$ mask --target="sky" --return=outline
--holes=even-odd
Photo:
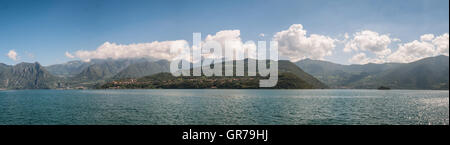
[[[221,40],[225,38],[246,41],[275,40],[279,42],[279,53],[283,58],[295,61],[307,58],[323,60],[344,64],[355,64],[397,62],[411,62],[426,57],[438,55],[448,55],[449,11],[449,0],[443,0],[291,0],[229,0],[225,1],[211,0],[109,0],[0,0],[0,63],[15,64],[22,62],[38,62],[44,65],[58,64],[73,60],[86,60],[98,58],[118,58],[147,56],[164,59],[169,44],[182,41],[192,45],[192,32],[201,32],[202,39]],[[251,49],[252,45],[247,45],[243,47]]]

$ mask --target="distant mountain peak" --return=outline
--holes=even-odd
[[[58,80],[60,79],[56,77],[47,72],[44,67],[42,67],[38,62],[32,63],[22,62],[13,66],[2,67],[0,71],[0,88],[24,89],[55,88],[59,87]]]
[[[394,89],[448,89],[449,61],[449,57],[444,55],[440,55],[438,56],[425,58],[409,63],[384,63],[380,64],[372,63],[360,65],[359,64],[345,65],[335,64],[330,62],[314,60],[308,60],[295,62],[297,65],[308,73],[312,75],[333,88],[354,88],[375,89],[381,86],[387,86]]]

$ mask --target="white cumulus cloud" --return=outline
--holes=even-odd
[[[205,39],[202,43],[204,44],[206,42],[211,41],[215,41],[221,44],[222,49],[226,49],[226,45],[224,45],[228,42],[230,42],[228,47],[234,50],[237,55],[241,55],[243,59],[246,50],[247,51],[251,51],[256,52],[257,48],[255,43],[254,42],[250,43],[245,43],[241,40],[240,35],[240,30],[222,30],[224,31],[220,31],[213,35],[207,35]],[[252,54],[247,57],[255,59],[257,57],[255,52]],[[267,49],[269,49],[269,45],[267,45]],[[217,57],[222,57],[220,56],[214,56]]]
[[[292,61],[296,61],[307,58],[316,59],[322,59],[326,56],[331,56],[335,46],[335,42],[338,41],[327,36],[312,34],[308,37],[307,35],[307,31],[302,28],[304,27],[300,24],[292,24],[288,30],[284,30],[276,33],[273,38],[274,41],[278,41],[279,47],[279,52],[282,56],[286,56]]]
[[[449,56],[449,35],[450,34],[446,33],[442,35],[437,37],[433,40],[432,39],[432,43],[436,46],[438,53]]]
[[[393,62],[409,62],[417,60],[426,57],[434,56],[435,52],[434,47],[435,46],[430,43],[429,43],[422,41],[414,40],[414,41],[407,43],[403,44],[399,44],[397,51],[396,51],[386,58],[390,61]]]
[[[350,38],[348,33],[345,33],[344,36],[345,41],[346,40]]]
[[[348,61],[353,64],[359,64],[376,63],[383,63],[386,61],[381,58],[372,58],[368,57],[365,53],[361,52],[357,54],[356,54],[349,59]]]
[[[66,51],[65,54],[66,57],[71,58],[75,58],[75,56],[70,53]]]
[[[348,60],[350,62],[354,64],[365,64],[369,62],[369,60],[366,55],[365,53],[359,53],[353,56],[353,57]]]
[[[148,43],[124,44],[119,44],[108,42],[104,43],[96,49],[91,51],[87,50],[79,50],[72,54],[68,52],[65,53],[66,57],[71,58],[78,58],[85,61],[88,61],[92,59],[105,59],[109,58],[113,59],[130,58],[139,58],[148,57],[158,59],[164,59],[171,60],[173,56],[170,53],[170,49],[171,45],[176,45],[184,47],[191,48],[186,40],[176,40],[174,41],[156,41]],[[253,43],[245,43],[241,41],[240,34],[240,30],[224,30],[220,31],[213,35],[207,35],[204,41],[201,42],[203,46],[207,41],[215,41],[221,44],[223,50],[225,47],[225,43],[228,41],[232,41],[237,43],[233,43],[232,48],[234,48],[237,54],[244,54],[244,51],[247,50],[256,51],[256,45]],[[256,58],[256,54],[248,57],[252,58]],[[195,47],[192,49],[200,49]],[[188,56],[184,56],[187,58]]]
[[[160,59],[170,59],[170,50],[171,44],[175,43],[182,45],[187,45],[187,41],[183,40],[177,40],[173,41],[156,41],[148,43],[143,43],[129,44],[127,45],[123,44],[119,44],[107,42],[104,43],[95,50],[90,51],[86,50],[79,50],[75,52],[73,56],[85,61],[88,61],[92,59],[106,59],[111,58],[111,59],[134,58],[139,58],[148,57]],[[66,56],[70,58],[71,54],[66,53]]]
[[[421,59],[434,56],[441,55],[449,55],[449,38],[448,33],[438,36],[433,35],[435,34],[425,34],[421,36],[419,40],[415,40],[408,42],[398,44],[397,49],[391,53],[391,49],[387,47],[391,42],[395,42],[397,38],[392,39],[387,35],[379,35],[378,33],[370,31],[363,31],[355,34],[353,39],[349,41],[343,51],[353,51],[357,52],[364,51],[374,53],[376,57],[370,57],[366,56],[366,53],[358,53],[348,60],[349,62],[358,64],[373,63],[395,62],[406,63],[412,62]]]
[[[398,45],[398,49],[393,53],[387,57],[387,61],[392,62],[403,62],[405,63],[419,60],[426,57],[430,57],[440,55],[449,55],[449,37],[448,33],[443,34],[443,35],[435,37],[431,34],[425,34],[420,37],[420,41],[418,40],[414,40],[414,41]]]
[[[432,41],[433,40],[435,36],[432,34],[425,34],[421,36],[420,39],[422,41]]]
[[[7,54],[8,57],[13,60],[16,61],[18,60],[18,55],[16,51],[12,50],[10,50]]]
[[[447,33],[441,35],[427,34],[422,35],[419,39],[408,42],[401,43],[400,39],[396,38],[392,38],[387,34],[382,34],[369,30],[364,30],[350,35],[347,33],[343,34],[344,40],[335,39],[327,36],[315,34],[307,35],[307,32],[301,24],[293,24],[286,30],[275,33],[271,40],[278,42],[280,56],[289,58],[292,62],[307,58],[314,59],[323,60],[325,56],[330,56],[332,55],[337,43],[344,44],[343,48],[344,52],[355,52],[348,62],[359,64],[393,62],[412,62],[427,57],[439,55],[449,55],[449,34]],[[173,41],[156,41],[147,43],[119,44],[108,42],[104,43],[94,50],[79,50],[72,53],[66,52],[65,56],[69,58],[77,58],[86,61],[93,59],[105,59],[110,58],[114,59],[127,58],[139,58],[146,57],[171,60],[170,47],[175,44],[184,48],[191,47],[186,40],[175,40]],[[215,41],[219,43],[224,50],[228,41],[232,41],[232,47],[238,55],[243,55],[247,50],[252,51],[256,51],[257,46],[254,42],[244,43],[240,36],[240,30],[224,30],[213,34],[206,35],[205,39],[200,43],[203,45],[208,41]],[[7,56],[13,60],[18,60],[18,55],[14,50],[10,50]],[[397,49],[390,48],[395,41],[397,45]],[[256,55],[247,57],[256,59]],[[191,49],[197,50],[200,49],[195,47]],[[263,32],[258,36],[263,37]],[[271,46],[267,42],[267,47]]]
[[[374,53],[378,56],[383,56],[387,55],[391,53],[391,49],[387,47],[390,45],[393,40],[389,37],[391,36],[385,34],[383,35],[382,35],[376,32],[369,30],[362,30],[364,31],[356,32],[353,36],[353,38],[346,43],[344,48],[344,52],[359,51],[366,51]],[[395,41],[400,41],[397,39],[395,39]]]

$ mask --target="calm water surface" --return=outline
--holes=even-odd
[[[78,124],[82,125],[89,124],[145,124],[154,125],[158,124],[171,125],[194,124],[315,124],[323,125],[340,124],[449,124],[449,91],[407,90],[273,90],[175,90],[170,89],[166,90],[7,90],[0,91],[0,124]]]

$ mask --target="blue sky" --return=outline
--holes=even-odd
[[[0,0],[0,62],[8,64],[15,64],[22,61],[31,62],[37,61],[44,65],[56,64],[72,60],[64,55],[66,51],[73,52],[80,50],[94,50],[106,41],[120,44],[141,43],[156,41],[175,40],[183,39],[192,42],[192,32],[201,32],[204,36],[223,30],[236,29],[240,30],[242,40],[270,40],[275,33],[287,29],[293,24],[302,24],[308,34],[316,34],[339,38],[346,33],[351,34],[363,30],[370,30],[383,34],[388,34],[393,38],[398,38],[405,42],[416,40],[423,34],[433,34],[437,36],[449,32],[449,0],[313,0],[309,1],[261,0],[229,0],[225,1],[211,0],[160,0],[156,1],[120,0],[56,0],[52,1],[44,0]],[[355,54],[341,52],[343,45],[337,44],[332,56],[326,56],[325,59],[333,62],[346,64],[348,59]],[[18,53],[18,60],[12,60],[6,55],[11,49]],[[260,32],[266,34],[264,38],[259,37]]]

